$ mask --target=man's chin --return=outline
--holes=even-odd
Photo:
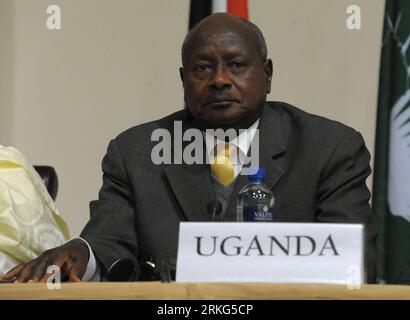
[[[231,128],[239,128],[243,127],[246,121],[245,120],[250,118],[236,117],[227,117],[225,118],[218,118],[220,119],[210,118],[198,119],[196,122],[199,128],[204,129],[223,129],[225,130]]]

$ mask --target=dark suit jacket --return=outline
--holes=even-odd
[[[110,143],[102,163],[103,175],[103,184],[99,194],[99,199],[90,203],[91,218],[80,236],[88,241],[96,256],[106,271],[118,258],[130,258],[136,263],[151,260],[159,264],[161,260],[169,261],[176,258],[179,223],[183,221],[211,221],[207,206],[215,197],[212,189],[209,165],[190,165],[184,164],[154,165],[151,159],[151,149],[159,142],[151,141],[151,133],[158,128],[165,128],[173,133],[173,121],[178,120],[183,121],[183,129],[188,128],[191,118],[188,110],[182,110],[160,120],[136,126],[122,133]],[[362,137],[358,132],[340,123],[304,112],[288,104],[279,102],[267,102],[260,123],[260,166],[267,170],[266,184],[272,189],[276,200],[275,209],[275,220],[282,222],[318,222],[363,223],[366,227],[365,254],[369,282],[375,281],[375,251],[376,227],[369,204],[370,193],[364,182],[371,171],[369,165],[370,157]],[[224,218],[227,222],[236,220],[236,196],[246,182],[246,176],[239,176]]]

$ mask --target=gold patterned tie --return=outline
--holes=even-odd
[[[226,186],[232,182],[234,178],[234,167],[232,162],[230,158],[233,151],[236,149],[235,146],[227,144],[223,145],[218,144],[214,149],[214,153],[216,153],[210,164],[211,170],[213,174],[220,182]]]

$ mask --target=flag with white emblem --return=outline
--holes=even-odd
[[[387,0],[384,25],[382,54],[380,72],[379,99],[376,138],[373,208],[379,221],[380,229],[378,248],[378,270],[379,280],[391,283],[410,281],[410,2],[406,0]]]

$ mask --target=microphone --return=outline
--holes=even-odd
[[[125,281],[135,281],[137,270],[137,269],[134,263],[131,259],[122,258],[117,260],[111,265],[111,266],[108,271],[107,276],[108,281],[122,282]]]
[[[165,261],[161,260],[161,264],[159,266],[151,261],[146,261],[140,264],[138,278],[137,275],[137,269],[134,263],[131,259],[121,258],[114,262],[109,269],[107,276],[108,281],[122,282],[127,281],[153,281],[170,282],[175,279],[176,263],[171,258],[170,262]]]
[[[221,217],[220,215],[222,211],[222,203],[215,199],[207,203],[207,212],[211,215],[212,219],[212,221],[221,221]]]
[[[159,280],[159,279],[158,275],[155,274],[156,264],[151,261],[145,261],[141,266],[141,273],[139,279],[138,277],[138,281],[155,281]]]
[[[141,266],[141,274],[138,281],[153,281],[170,282],[175,280],[176,272],[176,259],[169,259],[165,260],[161,259],[159,266],[150,261],[145,261]]]

